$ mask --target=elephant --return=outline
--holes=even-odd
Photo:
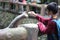
[[[37,24],[31,23],[27,24],[23,24],[17,25],[15,28],[14,24],[15,26],[17,22],[21,20],[21,18],[25,17],[29,17],[28,16],[24,11],[21,15],[19,15],[13,20],[12,21],[8,26],[9,27],[3,28],[5,29],[0,29],[0,40],[38,40],[38,30],[39,32]]]

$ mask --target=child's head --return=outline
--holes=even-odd
[[[52,2],[48,4],[47,9],[48,15],[54,14],[53,15],[57,14],[58,10],[58,6],[57,3],[53,2]]]

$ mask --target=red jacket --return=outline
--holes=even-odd
[[[38,23],[38,27],[42,33],[46,34],[55,33],[56,33],[56,28],[57,30],[56,25],[56,23],[52,21],[51,22],[52,18],[48,18],[50,19],[46,18],[48,19],[41,17],[43,16],[37,15],[36,17],[39,22]]]

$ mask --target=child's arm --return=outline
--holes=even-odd
[[[44,18],[44,17],[37,14],[35,15],[37,16],[35,16],[37,20],[43,23],[44,22],[46,22],[50,20],[52,18]]]
[[[32,16],[36,17],[37,20],[41,22],[46,24],[50,19],[51,18],[45,18],[39,15],[32,11],[28,12],[28,14],[30,14]]]
[[[47,24],[44,22],[47,22],[51,19],[49,18],[44,18],[41,16],[32,11],[31,11],[27,13],[35,17],[36,17],[37,20],[41,22]],[[43,5],[41,7],[41,14],[42,16],[45,12],[46,7]]]

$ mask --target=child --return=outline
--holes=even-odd
[[[56,25],[56,22],[53,21],[51,20],[58,19],[58,17],[57,17],[57,12],[58,12],[58,5],[55,2],[52,2],[52,3],[48,4],[48,6],[47,6],[47,14],[48,14],[48,16],[51,16],[51,18],[48,19],[43,18],[42,16],[40,16],[40,15],[36,14],[32,11],[28,14],[33,15],[34,17],[36,17],[39,22],[38,24],[38,27],[43,34],[47,34],[47,40],[58,40],[58,35],[57,34],[59,33],[57,32],[57,25]],[[51,35],[54,34],[54,37]],[[43,26],[42,24],[44,24]],[[44,25],[46,25],[44,26]]]

